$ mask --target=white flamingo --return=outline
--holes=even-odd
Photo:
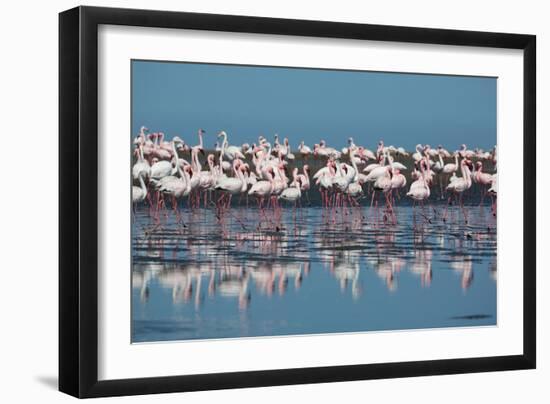
[[[143,179],[147,180],[151,177],[151,167],[148,161],[144,158],[143,149],[143,145],[139,144],[137,151],[138,157],[137,161],[132,168],[132,173],[134,180],[138,180],[141,174],[145,178]]]
[[[303,139],[300,143],[300,144],[298,147],[299,153],[303,156],[301,157],[306,158],[310,156],[312,152],[312,150],[306,144],[305,146]]]
[[[218,135],[218,137],[223,137],[222,145],[222,149],[224,152],[224,157],[232,161],[237,158],[242,159],[246,158],[245,157],[242,153],[240,148],[237,146],[233,146],[228,144],[228,140],[227,139],[228,137],[226,132],[225,131],[221,131]]]
[[[247,186],[246,182],[243,177],[242,172],[240,169],[240,165],[241,163],[239,159],[235,159],[233,163],[233,170],[235,177],[223,177],[219,179],[214,189],[221,191],[223,195],[228,196],[227,205],[228,206],[230,205],[232,196],[238,194],[243,193],[247,190]],[[219,201],[221,201],[221,197]]]
[[[147,189],[144,182],[143,177],[143,173],[139,173],[138,178],[140,185],[139,187],[135,186],[132,186],[132,201],[134,205],[138,204],[139,202],[143,202],[147,196]]]

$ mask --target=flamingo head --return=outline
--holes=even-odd
[[[325,147],[326,143],[325,140],[321,140],[319,144],[319,147]]]
[[[307,173],[308,171],[309,173],[309,164],[308,166],[307,164],[303,166],[303,171]]]
[[[219,132],[217,136],[219,138],[225,136],[227,136],[226,132],[222,130],[222,131]]]
[[[477,161],[475,165],[477,171],[481,170],[482,169],[482,165],[483,165],[481,161]]]
[[[473,170],[473,165],[472,161],[468,159],[464,159],[463,161],[464,165],[465,165],[471,170]]]
[[[313,153],[315,155],[319,154],[318,153],[318,150],[320,146],[319,144],[314,144]]]
[[[250,174],[250,170],[249,169],[248,164],[244,163],[246,164],[240,164],[239,169],[242,173],[245,173]]]
[[[267,169],[267,171],[270,175],[271,174],[272,179],[275,179],[275,173],[274,168],[273,166],[269,166]]]

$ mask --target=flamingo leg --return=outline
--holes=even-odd
[[[463,195],[464,194],[460,193],[460,197],[459,201],[460,205],[464,218],[466,224],[468,224],[468,218],[466,210],[463,203]]]

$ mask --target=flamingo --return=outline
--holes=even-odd
[[[428,185],[427,179],[425,175],[425,169],[426,165],[425,161],[421,161],[420,164],[421,173],[419,178],[410,185],[409,191],[406,195],[410,197],[415,201],[424,203],[423,202],[429,198],[430,194],[430,189]]]
[[[143,202],[147,196],[147,186],[146,188],[143,178],[144,173],[140,172],[138,176],[138,178],[140,185],[139,187],[135,186],[132,186],[132,201],[134,205],[134,206],[140,202]]]
[[[487,191],[487,186],[491,186],[493,183],[493,175],[483,172],[483,164],[480,160],[476,162],[475,171],[473,177],[473,181],[478,184],[480,184],[483,188],[482,196],[481,198],[480,205],[482,204],[485,198]]]
[[[303,156],[301,157],[306,158],[310,156],[312,152],[310,148],[306,144],[305,146],[303,139],[300,143],[300,144],[298,147],[299,153]]]
[[[222,149],[224,152],[224,157],[228,158],[229,160],[233,160],[237,158],[242,159],[246,158],[245,157],[242,153],[239,147],[235,146],[230,146],[228,143],[227,137],[228,137],[226,132],[225,131],[221,131],[218,135],[218,137],[223,137],[222,145]]]
[[[399,195],[399,189],[403,188],[406,186],[407,182],[406,177],[402,174],[401,173],[399,169],[393,169],[393,174],[391,180],[391,186],[394,191]]]
[[[396,153],[398,155],[404,156],[408,156],[409,155],[408,151],[407,153],[403,147],[398,147]]]
[[[199,176],[199,186],[201,190],[204,194],[204,203],[206,207],[207,201],[207,192],[213,190],[216,182],[216,177],[217,173],[214,164],[214,158],[215,158],[213,154],[209,154],[207,157],[207,163],[209,167],[209,171],[200,171]]]
[[[154,156],[160,160],[171,160],[172,156],[170,149],[171,145],[170,142],[163,142],[164,133],[156,133],[153,135],[155,140],[153,152],[153,156]],[[160,138],[160,143],[158,142]]]
[[[151,177],[151,167],[148,161],[144,159],[143,149],[143,145],[140,143],[137,149],[138,159],[132,168],[132,173],[134,180],[138,180],[141,174],[147,180]]]
[[[299,177],[297,177],[297,168],[293,172],[294,182],[295,185],[288,188],[284,189],[278,197],[280,199],[284,200],[288,202],[294,202],[294,210],[296,207],[297,203],[301,197],[301,181]]]
[[[471,150],[468,150],[466,145],[464,144],[462,144],[459,153],[462,158],[465,158],[470,159],[475,157],[475,152]]]
[[[297,174],[297,177],[300,181],[300,187],[301,191],[306,193],[306,196],[308,204],[310,203],[309,198],[310,181],[309,176],[309,167],[307,164],[302,167],[303,173],[301,174]],[[294,185],[294,181],[291,185],[292,186]]]
[[[172,202],[172,209],[173,209],[178,221],[180,221],[181,217],[179,212],[177,200],[190,194],[191,190],[189,172],[191,170],[190,166],[186,166],[183,171],[178,165],[178,171],[180,175],[180,178],[176,178],[169,181],[165,181],[160,185],[159,191],[163,196],[171,198]]]
[[[415,147],[415,154],[414,152],[412,156],[414,160],[415,161],[419,162],[418,161],[422,160],[423,156],[422,144],[417,144]]]
[[[389,198],[389,195],[392,190],[392,170],[391,166],[385,166],[378,169],[381,173],[374,182],[373,187],[373,192],[371,202],[371,207],[375,199],[375,195],[377,191],[382,192],[385,198],[386,202],[386,207],[391,216],[395,219],[395,217],[392,204]],[[386,217],[384,214],[384,220]]]
[[[172,162],[167,160],[163,160],[159,161],[157,159],[151,167],[151,178],[155,180],[159,180],[164,177],[171,175],[174,175],[177,171],[177,167],[173,167]],[[172,147],[176,160],[176,166],[178,166],[178,157],[176,149],[175,143],[176,142],[172,141]]]
[[[459,195],[459,201],[461,209],[462,210],[465,222],[468,223],[468,219],[463,203],[463,196],[464,192],[470,188],[472,184],[471,171],[470,171],[473,166],[471,161],[465,158],[460,162],[462,176],[451,182],[447,186],[446,190],[456,195]],[[449,196],[449,204],[451,198]],[[446,219],[446,212],[445,217]]]
[[[452,163],[445,164],[442,170],[442,173],[447,174],[451,174],[455,173],[458,169],[459,165],[458,163],[458,159],[459,153],[457,152],[454,153],[455,162],[454,164]]]
[[[321,141],[318,145],[316,144],[314,148],[314,155],[318,155],[322,157],[324,157],[338,159],[341,157],[341,152],[340,152],[335,149],[331,147],[327,147],[325,142],[326,141],[322,140]]]
[[[317,171],[313,178],[316,180],[316,185],[319,185],[319,191],[321,195],[323,206],[328,207],[328,194],[332,187],[332,181],[335,173],[334,170],[334,162],[331,160],[329,160],[324,168]]]
[[[274,177],[273,168],[271,167],[267,170],[271,175],[269,180],[260,180],[253,184],[249,191],[248,190],[248,195],[253,196],[257,198],[259,208],[262,210],[263,208],[263,203],[266,197],[270,196],[273,188],[273,181]]]
[[[291,146],[290,146],[288,138],[285,138],[284,141],[284,143],[287,149],[286,158],[289,160],[293,160],[295,159],[295,155],[291,152]]]
[[[230,206],[232,196],[240,193],[244,193],[247,188],[247,184],[242,175],[242,171],[239,169],[241,163],[239,159],[235,159],[233,163],[233,170],[235,177],[226,177],[220,178],[215,187],[215,189],[221,191],[222,195],[218,201],[219,204],[224,196],[228,196],[227,201],[226,207]]]

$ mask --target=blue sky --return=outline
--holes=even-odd
[[[471,148],[478,147],[489,149],[496,144],[496,78],[306,69],[143,61],[132,61],[132,134],[137,134],[140,126],[145,125],[152,131],[163,131],[168,138],[178,135],[191,145],[198,143],[197,131],[200,127],[206,130],[205,142],[207,147],[213,146],[218,132],[224,129],[228,134],[230,144],[254,143],[261,134],[272,140],[275,133],[290,139],[293,149],[303,140],[311,146],[324,138],[330,146],[343,147],[350,136],[359,144],[374,148],[378,140],[411,150],[418,143],[434,145],[442,144],[450,150],[455,150],[464,142]]]

